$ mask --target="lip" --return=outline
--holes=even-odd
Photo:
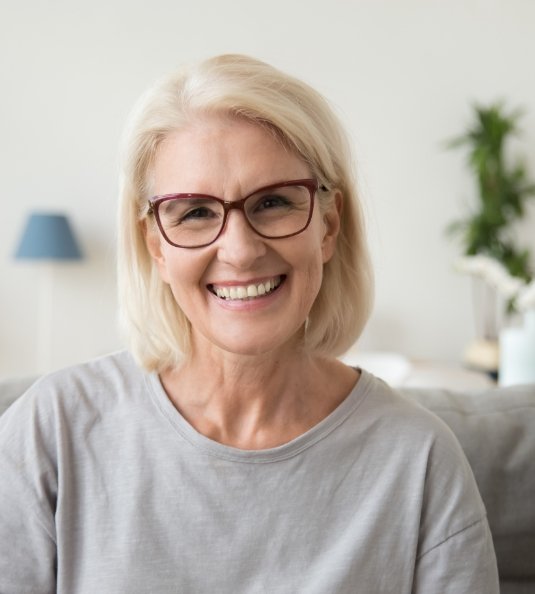
[[[218,287],[245,287],[252,284],[257,284],[264,283],[268,281],[280,278],[282,282],[287,276],[280,273],[268,276],[260,277],[244,280],[222,281],[215,281],[207,284],[207,287],[211,288],[215,286]]]
[[[279,295],[281,288],[285,285],[286,275],[275,275],[266,277],[258,278],[245,281],[226,281],[206,284],[208,291],[213,299],[220,305],[230,309],[254,309],[267,304]],[[265,283],[273,280],[278,280],[278,285],[268,293],[249,298],[234,299],[224,298],[217,295],[214,287],[220,288],[243,288],[252,285],[257,285]]]

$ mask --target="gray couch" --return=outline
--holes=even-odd
[[[520,387],[498,388],[478,393],[457,393],[446,390],[418,388],[404,388],[399,390],[403,396],[431,410],[445,421],[457,436],[471,465],[486,507],[497,555],[502,594],[535,594],[535,385]],[[30,385],[31,379],[0,383],[0,414]]]

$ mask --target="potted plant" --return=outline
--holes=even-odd
[[[462,265],[465,271],[473,273],[479,278],[486,278],[485,265],[481,268],[481,262],[469,264],[472,257],[484,257],[485,261],[494,261],[522,285],[529,283],[533,277],[529,251],[518,246],[514,239],[514,223],[520,220],[525,214],[526,201],[535,195],[535,185],[529,181],[525,167],[521,161],[506,157],[506,141],[519,131],[518,124],[521,114],[521,110],[507,111],[503,103],[496,103],[489,106],[474,105],[473,118],[466,132],[448,143],[449,148],[467,147],[469,167],[476,181],[477,201],[463,219],[455,221],[449,225],[448,232],[461,238],[465,258]],[[497,371],[498,365],[497,337],[498,331],[496,300],[496,285],[485,281],[475,296],[477,301],[475,311],[479,313],[478,339],[467,351],[466,358],[468,363],[491,372]],[[508,311],[514,308],[514,290],[506,294]]]

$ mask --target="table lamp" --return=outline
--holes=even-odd
[[[34,212],[29,215],[17,249],[14,256],[16,260],[29,260],[39,262],[40,274],[39,307],[39,323],[37,351],[38,359],[38,372],[50,371],[50,353],[52,330],[52,266],[54,262],[65,261],[81,260],[83,256],[66,215],[40,212]]]

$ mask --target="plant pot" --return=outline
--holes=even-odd
[[[500,334],[500,363],[499,384],[505,386],[519,384],[535,384],[535,309],[530,309],[524,315],[523,325],[519,327],[513,327],[504,329]]]

